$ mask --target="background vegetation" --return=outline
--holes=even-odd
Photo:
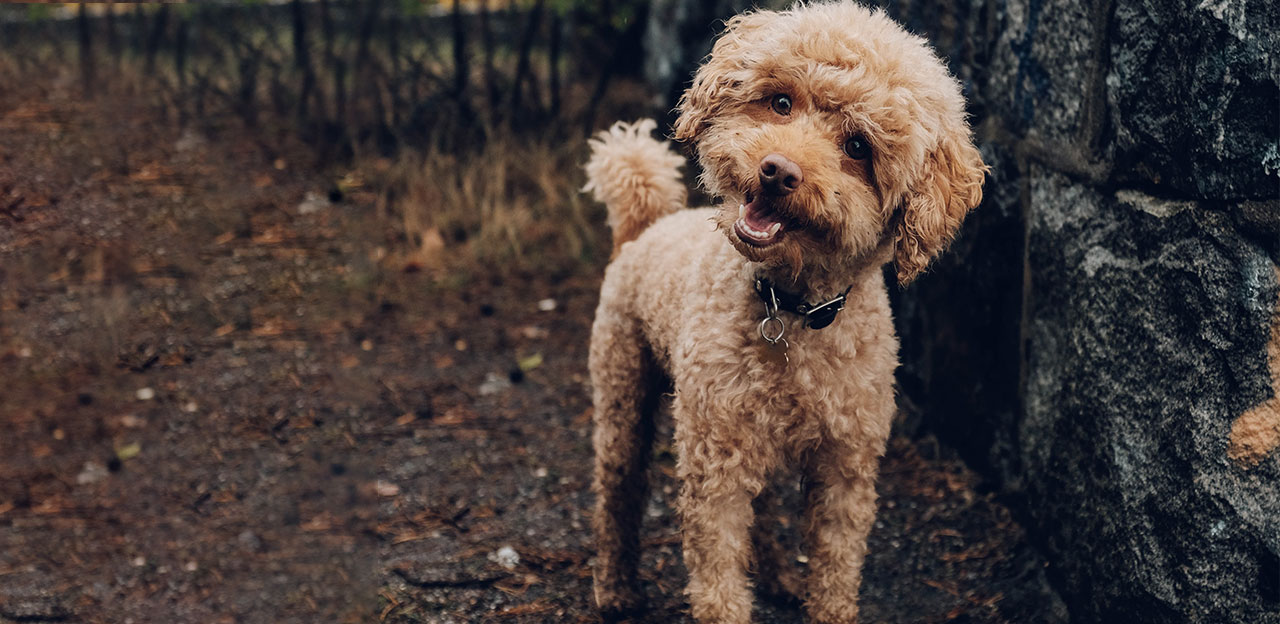
[[[433,262],[482,263],[486,269],[505,267],[567,268],[599,260],[599,218],[577,190],[588,131],[613,119],[653,113],[656,101],[637,77],[646,3],[634,1],[482,1],[443,3],[379,0],[356,2],[294,0],[286,3],[252,2],[4,7],[0,34],[9,44],[0,64],[0,79],[13,82],[49,67],[68,74],[85,97],[120,91],[136,94],[167,118],[213,136],[230,127],[247,130],[266,155],[305,146],[311,166],[332,171],[337,195],[354,185],[377,190],[380,216],[399,226],[410,256]]]

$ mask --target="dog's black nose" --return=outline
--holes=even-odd
[[[803,174],[799,165],[779,153],[773,153],[766,156],[760,163],[759,179],[765,194],[779,196],[788,194],[798,189],[803,180]]]

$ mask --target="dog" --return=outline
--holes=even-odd
[[[805,544],[810,563],[801,598],[811,622],[854,623],[867,538],[876,510],[875,481],[895,412],[894,379],[898,351],[882,268],[892,261],[899,284],[909,283],[948,245],[967,213],[980,203],[986,168],[973,142],[960,86],[924,40],[907,32],[883,12],[846,1],[797,5],[788,11],[752,11],[730,19],[678,104],[673,137],[695,151],[704,189],[722,200],[718,207],[685,210],[686,192],[679,170],[685,159],[651,135],[655,122],[618,123],[591,139],[586,188],[605,204],[613,234],[613,257],[605,272],[590,341],[589,366],[593,391],[595,601],[607,617],[630,613],[644,606],[637,579],[640,527],[647,494],[646,470],[654,435],[653,417],[668,382],[672,388],[683,555],[689,574],[687,593],[692,615],[700,623],[746,623],[752,616],[752,549],[753,502],[779,468],[798,469],[807,488]]]

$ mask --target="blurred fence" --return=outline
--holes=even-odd
[[[8,9],[0,23],[0,40],[14,76],[76,63],[81,87],[88,94],[122,80],[154,93],[164,105],[185,120],[214,121],[234,116],[251,127],[295,132],[329,158],[346,156],[357,145],[388,152],[405,143],[453,150],[481,144],[495,132],[524,132],[575,124],[591,127],[606,90],[615,77],[636,70],[644,8],[637,2],[519,2],[440,5],[389,1],[343,2],[295,0],[286,4],[244,3],[137,5],[130,9],[94,12],[83,4],[66,15],[42,8]]]

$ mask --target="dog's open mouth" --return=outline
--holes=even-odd
[[[755,197],[749,192],[745,194],[744,203],[739,206],[739,216],[734,225],[734,231],[743,242],[758,247],[765,247],[775,244],[781,239],[788,228],[788,219],[776,210],[774,204],[765,197]]]

